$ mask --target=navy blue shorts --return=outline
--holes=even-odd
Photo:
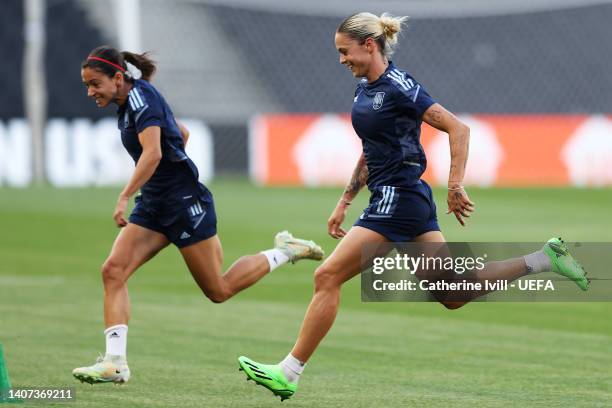
[[[160,233],[166,236],[169,241],[180,248],[208,239],[216,234],[216,214],[212,195],[208,189],[201,184],[192,191],[183,192],[180,197],[173,197],[172,201],[167,198],[163,201],[175,203],[171,205],[147,205],[141,196],[136,197],[136,205],[129,218],[129,222]]]
[[[430,186],[422,179],[413,186],[409,187],[402,187],[382,186],[373,191],[368,206],[354,225],[366,228],[379,233],[392,242],[408,242],[412,241],[421,234],[432,231],[440,231],[437,219],[436,208]]]

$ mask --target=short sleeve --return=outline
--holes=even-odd
[[[139,134],[147,128],[147,127],[156,126],[162,127],[162,120],[163,116],[161,104],[157,95],[144,88],[140,88],[135,86],[128,92],[128,101],[130,110],[133,116],[136,130]]]
[[[398,103],[400,110],[409,110],[415,112],[419,117],[422,116],[429,107],[436,103],[424,88],[419,84],[413,81],[413,86],[404,88],[398,88],[400,94]]]

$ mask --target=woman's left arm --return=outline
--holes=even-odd
[[[186,146],[188,140],[190,135],[188,128],[181,123],[177,121],[176,122],[179,129],[184,142],[184,146]]]
[[[465,222],[464,218],[468,218],[474,210],[474,204],[469,198],[463,187],[463,180],[468,157],[469,147],[470,129],[454,115],[439,104],[435,103],[426,110],[423,116],[423,120],[434,128],[446,132],[449,136],[451,160],[448,184],[448,196],[447,200],[448,206],[447,214],[453,212],[460,224],[464,226]]]

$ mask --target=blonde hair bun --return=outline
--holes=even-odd
[[[388,13],[383,13],[379,18],[383,33],[385,37],[387,43],[392,46],[396,44],[398,40],[398,34],[401,32],[402,24],[409,18],[405,16],[401,17],[394,17]]]
[[[346,34],[362,43],[368,38],[373,38],[378,44],[383,55],[388,58],[393,54],[393,48],[398,41],[398,36],[402,28],[402,24],[409,18],[405,16],[399,17],[392,16],[388,13],[383,13],[380,17],[368,12],[362,12],[350,16],[342,22],[338,28],[337,32]]]

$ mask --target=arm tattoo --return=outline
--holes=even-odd
[[[460,182],[463,178],[467,162],[469,147],[469,129],[465,126],[457,126],[461,124],[455,116],[440,106],[432,105],[425,113],[424,120],[436,129],[441,130],[449,134],[451,160],[449,177],[449,181]]]
[[[443,121],[443,114],[441,110],[432,108],[426,112],[428,121],[429,122],[435,127],[435,126],[439,126]]]
[[[360,158],[353,172],[351,179],[345,189],[344,194],[350,196],[348,197],[354,198],[361,189],[366,183],[368,175],[368,169],[364,158]]]
[[[463,178],[467,163],[469,151],[469,133],[461,132],[449,133],[450,139],[450,144],[451,162],[449,176],[449,181],[461,181]]]

